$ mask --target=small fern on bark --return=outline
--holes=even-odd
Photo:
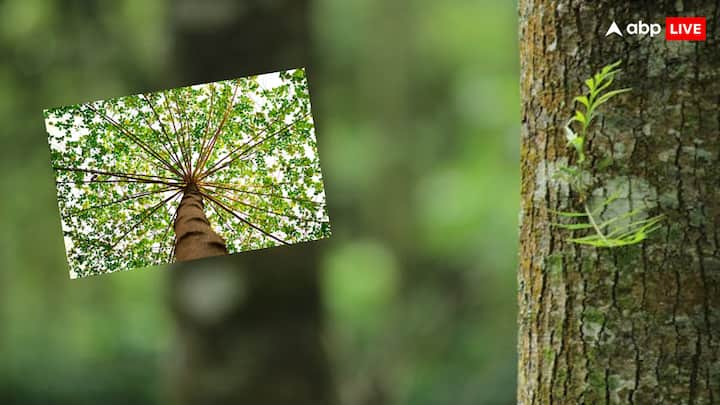
[[[577,156],[577,165],[560,167],[559,176],[568,183],[572,190],[576,192],[583,210],[576,212],[554,212],[558,217],[580,222],[572,223],[554,223],[553,225],[560,228],[575,231],[590,231],[587,235],[569,238],[568,241],[579,244],[610,248],[640,243],[661,226],[663,215],[648,217],[642,208],[630,210],[606,219],[601,219],[601,214],[616,200],[620,197],[618,192],[613,193],[610,197],[592,207],[589,201],[589,187],[595,175],[587,160],[587,140],[591,126],[598,113],[598,108],[616,96],[631,91],[630,88],[609,90],[619,70],[621,60],[604,67],[584,82],[587,89],[586,93],[575,97],[574,101],[581,106],[569,120],[564,129],[568,147],[572,148]]]

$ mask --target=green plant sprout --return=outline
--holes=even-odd
[[[553,226],[570,230],[592,230],[587,236],[568,238],[569,242],[599,247],[618,247],[640,243],[647,238],[649,234],[660,228],[664,216],[660,215],[648,218],[640,218],[645,210],[639,208],[601,221],[601,214],[612,202],[619,198],[619,192],[615,193],[591,210],[588,201],[588,189],[586,179],[589,170],[586,160],[586,142],[588,130],[597,114],[598,108],[615,96],[631,91],[630,88],[609,90],[618,72],[621,60],[604,67],[592,77],[586,80],[587,93],[574,98],[574,101],[584,106],[584,111],[576,110],[574,116],[570,118],[564,129],[568,145],[578,154],[577,166],[560,167],[560,172],[578,194],[583,206],[584,212],[565,212],[551,211],[559,217],[582,220],[587,222],[571,224],[552,223]],[[578,133],[573,130],[573,124],[580,127]]]

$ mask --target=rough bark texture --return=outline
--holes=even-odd
[[[519,274],[519,404],[563,403],[708,404],[720,401],[720,100],[719,2],[710,1],[546,1],[520,0],[520,17],[522,113],[522,176],[521,251]],[[645,244],[611,249],[584,247],[566,242],[571,233],[549,225],[557,220],[550,210],[581,211],[575,193],[553,175],[562,165],[573,164],[577,157],[567,148],[562,129],[573,111],[573,97],[581,92],[582,81],[602,66],[622,58],[624,71],[616,78],[616,87],[632,87],[633,91],[606,103],[589,139],[590,158],[597,186],[593,193],[597,198],[620,191],[620,208],[645,208],[649,214],[666,214],[663,226]],[[665,24],[665,16],[707,16],[708,40],[704,42],[667,42],[661,37],[603,37],[613,19],[621,26],[640,20]],[[613,163],[601,171],[599,161],[612,156]]]
[[[175,261],[184,261],[214,256],[227,255],[228,253],[224,240],[213,231],[205,215],[203,198],[195,186],[190,185],[185,192],[179,205],[174,227],[176,237],[175,248]]]
[[[324,316],[318,268],[324,242],[312,242],[184,263],[169,271],[169,299],[176,331],[174,349],[169,362],[170,404],[197,404],[328,405],[337,403],[330,366],[323,342]],[[308,2],[303,0],[253,1],[219,0],[176,0],[173,5],[173,54],[172,73],[177,75],[167,87],[208,82],[304,66],[310,71],[308,37]]]

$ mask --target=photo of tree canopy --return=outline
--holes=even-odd
[[[329,237],[330,232],[305,69],[287,71],[49,109],[44,111],[71,278],[227,254]]]

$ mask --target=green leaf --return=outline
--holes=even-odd
[[[589,216],[585,213],[581,212],[572,212],[554,211],[550,210],[550,212],[562,217],[567,217],[571,218],[580,217],[585,217]]]
[[[627,88],[623,89],[621,89],[608,92],[599,97],[595,104],[594,103],[595,108],[605,103],[611,99],[611,98],[624,93],[631,91],[631,89]]]
[[[568,224],[552,223],[551,226],[557,227],[570,230],[589,229],[593,228],[593,225],[584,223],[578,224]]]
[[[589,101],[587,97],[588,96],[582,95],[574,98],[574,101],[576,101],[580,103],[586,107],[587,109],[589,106]]]
[[[587,122],[585,115],[580,111],[576,111],[574,118],[573,117],[574,121],[575,121],[579,122],[585,125]]]
[[[590,92],[592,93],[595,89],[595,83],[593,78],[590,78],[585,81],[585,84]]]

